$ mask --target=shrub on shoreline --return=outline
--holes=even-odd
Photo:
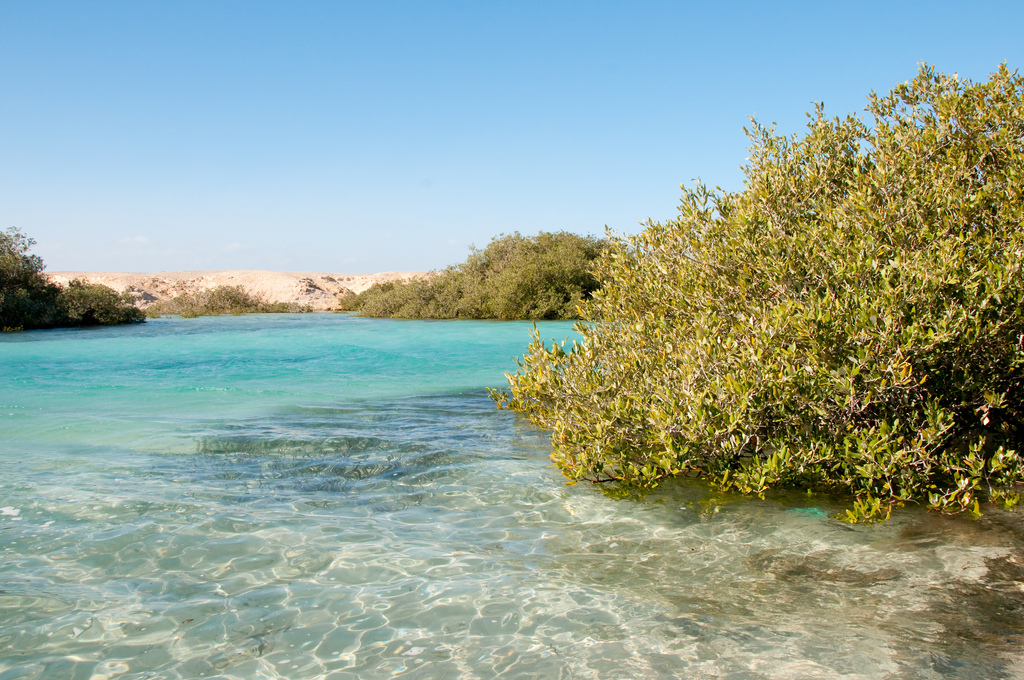
[[[78,326],[105,325],[118,325],[145,321],[145,313],[134,305],[134,301],[131,295],[127,293],[120,294],[105,285],[88,283],[82,280],[72,280],[61,292],[64,307],[71,325]]]
[[[77,280],[73,281],[65,288],[49,282],[42,273],[44,266],[40,256],[28,254],[35,242],[14,227],[0,233],[0,329],[8,331],[76,326],[111,325],[142,322],[146,319],[144,313],[135,307],[130,295],[118,293],[108,287]]]
[[[347,296],[338,301],[342,308],[370,317],[451,319],[458,318],[493,319],[578,319],[577,307],[600,286],[590,269],[593,262],[606,246],[605,240],[563,232],[542,232],[534,237],[525,237],[517,233],[495,237],[482,251],[473,247],[466,262],[452,266],[425,279],[377,284],[358,295]]]
[[[145,310],[145,314],[150,317],[157,317],[167,315],[179,315],[186,318],[227,314],[237,315],[253,313],[292,313],[309,312],[311,308],[293,303],[267,303],[259,296],[248,293],[240,286],[221,285],[211,289],[181,295],[154,303]]]
[[[534,339],[507,393],[492,393],[499,405],[528,413],[533,421],[553,431],[554,461],[572,482],[584,479],[650,487],[674,475],[703,476],[721,488],[759,494],[780,485],[849,492],[856,496],[849,520],[877,519],[905,502],[922,502],[943,512],[979,511],[979,500],[1019,501],[1012,488],[1024,475],[1024,197],[1024,80],[1004,67],[978,85],[922,67],[916,79],[868,102],[873,128],[854,117],[827,119],[819,106],[804,136],[784,137],[755,124],[744,190],[732,194],[698,185],[685,191],[677,220],[650,224],[639,236],[616,239],[597,267],[605,283],[585,310],[592,323],[578,327],[585,340],[570,350]]]

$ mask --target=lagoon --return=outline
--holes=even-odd
[[[527,344],[529,323],[378,320],[331,314],[154,319],[141,326],[9,333],[0,340],[0,679],[223,678],[899,678],[1024,677],[1024,525],[1019,514],[992,510],[979,521],[907,508],[879,526],[852,526],[836,520],[844,500],[793,493],[764,500],[717,496],[698,483],[671,483],[641,499],[615,499],[595,485],[568,486],[549,462],[550,438],[519,415],[496,410],[483,388],[500,386]],[[541,336],[560,340],[572,334],[571,323],[545,323]]]

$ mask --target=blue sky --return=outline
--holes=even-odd
[[[33,237],[49,270],[278,269],[361,273],[439,268],[463,260],[471,243],[482,246],[498,233],[567,230],[579,233],[636,232],[644,219],[674,216],[681,185],[696,177],[728,189],[741,188],[748,116],[796,133],[816,100],[832,115],[861,110],[869,90],[883,91],[914,76],[920,60],[980,80],[1002,63],[1024,68],[1024,3],[1014,2],[472,2],[64,2],[0,0],[0,229],[15,225]]]

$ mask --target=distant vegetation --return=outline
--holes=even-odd
[[[803,136],[778,136],[773,129],[754,125],[743,191],[712,191],[700,184],[684,193],[679,218],[614,242],[597,267],[604,284],[585,311],[589,323],[578,327],[585,340],[571,350],[535,339],[500,403],[553,430],[554,460],[568,478],[650,487],[676,474],[704,477],[721,488],[761,495],[777,485],[853,493],[852,521],[881,517],[908,501],[946,512],[979,511],[980,501],[1020,502],[1014,486],[1024,479],[1024,95],[1024,79],[1004,66],[982,84],[922,68],[916,79],[880,96],[869,95],[869,125],[854,116],[827,119],[819,106]]]
[[[226,314],[238,315],[252,313],[290,313],[309,312],[311,308],[293,303],[266,303],[261,297],[248,293],[240,286],[230,286],[223,285],[214,288],[159,301],[151,305],[144,311],[148,317],[157,317],[165,315],[178,315],[188,318]]]
[[[434,319],[570,319],[578,317],[577,306],[599,289],[599,282],[591,271],[592,263],[608,245],[604,240],[565,232],[550,233],[542,232],[534,237],[524,237],[518,233],[498,236],[483,250],[472,248],[468,260],[423,279],[375,284],[361,294],[340,299],[342,308],[370,317],[425,318]]]
[[[40,256],[28,254],[35,242],[13,227],[0,234],[0,328],[4,331],[76,326],[113,325],[145,321],[145,314],[134,306],[132,297],[127,294],[120,294],[108,287],[76,280],[71,282],[66,288],[50,283],[42,273],[44,266]]]

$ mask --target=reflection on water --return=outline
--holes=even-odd
[[[369,399],[274,398],[273,405],[220,418],[212,408],[189,426],[128,422],[116,446],[102,421],[92,429],[77,423],[71,437],[4,437],[0,474],[0,678],[429,678],[1023,678],[1024,528],[1020,515],[992,511],[978,522],[907,509],[879,527],[850,526],[832,519],[842,506],[827,499],[796,494],[765,501],[717,497],[695,484],[675,484],[641,501],[613,501],[589,484],[567,487],[547,462],[547,437],[516,416],[495,410],[479,389]],[[3,404],[31,403],[8,381],[0,394]],[[153,447],[152,441],[180,441],[188,432],[190,446]],[[172,439],[145,430],[173,429]]]

